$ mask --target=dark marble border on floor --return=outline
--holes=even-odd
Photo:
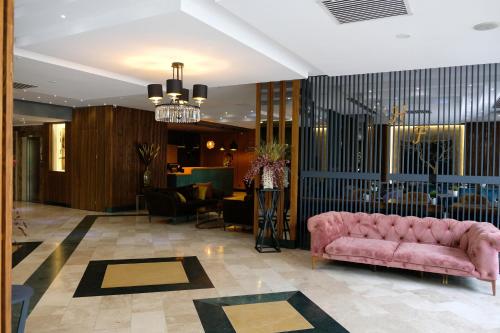
[[[141,293],[172,291],[200,289],[215,288],[202,266],[197,257],[191,256],[189,257],[175,257],[153,258],[128,259],[110,260],[90,261],[76,290],[73,297],[105,296],[110,295],[117,295]],[[115,264],[147,263],[156,262],[172,262],[175,261],[181,261],[189,282],[187,283],[166,284],[156,285],[108,288],[101,288],[102,282],[108,265]]]
[[[43,242],[36,242],[30,241],[32,242],[17,242],[12,245],[17,245],[21,247],[19,248],[12,253],[12,268],[16,267],[19,263],[23,260],[37,248]]]
[[[96,220],[101,217],[112,217],[135,216],[147,216],[143,214],[124,214],[110,215],[101,214],[97,215],[88,215],[84,217],[68,235],[44,261],[26,281],[24,284],[34,288],[34,293],[30,301],[30,307],[29,312],[31,312],[60,272],[69,258],[88,232]]]
[[[292,331],[296,333],[329,332],[334,333],[350,333],[346,329],[331,317],[302,293],[298,291],[286,292],[249,295],[226,297],[205,299],[193,300],[197,312],[206,333],[234,333],[235,331],[224,311],[222,306],[249,304],[282,301],[286,301],[310,323],[315,328],[311,329]]]

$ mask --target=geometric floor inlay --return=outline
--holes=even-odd
[[[299,332],[321,332],[348,333],[348,331],[299,291],[274,293],[203,299],[193,301],[203,326],[206,333],[219,332],[256,333]]]
[[[25,258],[39,246],[43,242],[18,242],[12,245],[12,269],[16,266]]]
[[[182,290],[213,288],[213,286],[197,257],[171,257],[167,258],[151,258],[110,260],[90,261],[76,290],[73,297],[79,297],[113,295]]]

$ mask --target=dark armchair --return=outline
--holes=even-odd
[[[222,199],[222,193],[214,189],[212,198],[203,200],[199,199],[197,189],[194,185],[185,186],[176,188],[152,189],[145,191],[145,198],[149,215],[150,223],[152,216],[162,216],[171,218],[184,217],[189,218],[190,216],[194,216],[199,208],[217,204],[218,201]],[[178,194],[179,192],[185,199],[185,203]]]
[[[236,225],[240,226],[253,228],[254,216],[254,199],[253,195],[248,195],[247,193],[243,200],[233,199],[224,199],[223,204],[223,209],[224,229],[228,226]]]

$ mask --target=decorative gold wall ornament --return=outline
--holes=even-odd
[[[392,112],[389,116],[389,120],[388,122],[390,125],[403,124],[405,120],[405,117],[408,112],[408,107],[404,104],[400,110],[399,106],[394,106]]]
[[[426,135],[427,133],[428,127],[416,127],[413,132],[414,132],[415,138],[410,142],[415,145],[421,142],[422,137]]]

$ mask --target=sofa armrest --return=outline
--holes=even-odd
[[[311,252],[313,256],[321,256],[324,252],[325,247],[333,241],[347,233],[347,229],[342,220],[342,218],[339,212],[329,212],[314,216],[308,219],[308,229],[311,234]]]
[[[466,234],[461,238],[460,247],[466,251],[469,258],[474,265],[479,274],[479,278],[485,280],[494,281],[497,279],[499,272],[499,259],[498,254],[500,251],[500,230],[495,227],[491,224],[486,222],[478,222],[473,224]]]

